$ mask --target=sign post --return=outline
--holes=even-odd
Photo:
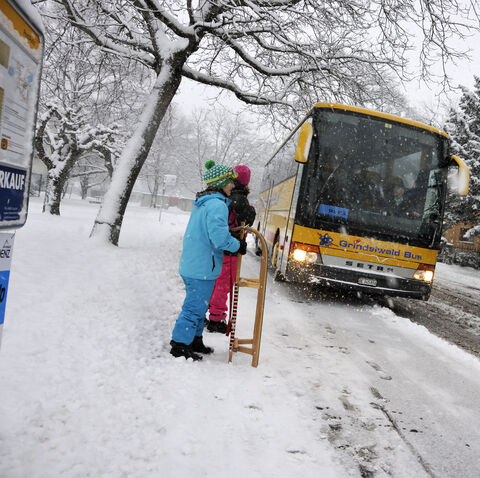
[[[0,233],[0,306],[0,343],[1,345],[2,332],[5,315],[6,303],[10,272],[10,268],[12,253],[13,251],[14,233]]]
[[[0,230],[7,230],[0,233],[0,343],[5,314],[5,306],[9,280],[11,257],[13,251],[14,231],[25,224],[27,215],[33,152],[33,141],[40,83],[41,67],[44,45],[42,20],[30,2],[11,0],[0,0]]]
[[[162,197],[160,206],[159,221],[160,222],[161,220],[162,212],[164,204],[165,195],[167,186],[175,186],[177,178],[177,176],[176,175],[172,175],[166,174],[164,177],[162,189]]]

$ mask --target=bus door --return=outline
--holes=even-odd
[[[294,188],[286,225],[283,235],[280,239],[281,248],[279,250],[279,256],[277,260],[277,269],[279,269],[282,274],[286,273],[287,266],[289,258],[291,242],[291,239],[293,235],[293,229],[295,226],[295,220],[302,175],[304,166],[303,164],[298,164],[298,168],[295,180]]]

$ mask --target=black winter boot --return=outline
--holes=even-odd
[[[203,337],[201,336],[195,336],[193,341],[191,345],[193,352],[196,352],[204,354],[210,354],[214,352],[214,349],[211,347],[205,346],[203,342]]]
[[[171,340],[170,343],[171,347],[170,354],[176,357],[185,357],[186,359],[191,358],[195,361],[201,360],[204,358],[200,355],[199,355],[192,350],[192,345],[188,345]]]
[[[210,332],[216,332],[220,333],[225,334],[227,330],[227,323],[224,321],[215,321],[209,320],[209,322],[207,326],[207,330]]]

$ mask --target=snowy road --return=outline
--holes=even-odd
[[[316,406],[320,413],[322,428],[334,446],[349,460],[358,463],[362,476],[408,476],[463,477],[477,476],[480,463],[480,410],[476,404],[480,391],[480,368],[478,360],[433,336],[426,330],[394,314],[391,310],[377,306],[368,306],[352,297],[343,304],[335,300],[325,303],[325,294],[314,294],[290,285],[274,283],[269,285],[275,306],[270,301],[267,315],[274,318],[278,335],[279,329],[292,363],[302,362],[321,383],[329,383],[330,399],[325,403],[320,400]],[[392,460],[392,453],[409,462],[409,468],[401,470],[405,465]],[[413,462],[420,470],[413,472]]]
[[[407,300],[397,298],[393,300],[393,309],[396,314],[409,319],[426,327],[433,333],[475,355],[480,358],[480,272],[466,267],[462,275],[462,268],[455,266],[449,266],[439,263],[437,267],[437,274],[433,285],[432,294],[428,302]]]
[[[65,201],[60,218],[41,215],[41,203],[32,199],[27,225],[16,234],[0,362],[0,474],[2,478],[98,477],[125,478],[243,477],[362,478],[467,478],[480,476],[480,407],[480,360],[384,306],[351,299],[335,299],[321,294],[310,295],[298,287],[272,282],[269,275],[259,368],[250,367],[251,357],[238,353],[228,366],[228,339],[218,334],[205,334],[205,343],[215,346],[215,353],[198,363],[173,358],[168,354],[170,334],[183,299],[182,283],[176,271],[187,215],[164,211],[160,224],[157,210],[128,206],[119,248],[98,244],[87,239],[97,208],[79,201]],[[240,292],[237,338],[250,338],[255,306],[255,290],[242,288]],[[256,277],[260,260],[250,253],[245,257],[243,277]],[[463,270],[448,265],[437,276],[456,277],[461,290]]]

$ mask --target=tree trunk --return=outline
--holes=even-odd
[[[78,159],[78,153],[72,152],[68,160],[65,161],[62,165],[63,167],[59,173],[53,168],[48,170],[48,176],[43,212],[47,211],[53,215],[60,215],[60,204],[64,194],[64,190],[72,169]]]
[[[53,215],[60,215],[60,204],[63,196],[63,192],[66,181],[61,179],[61,175],[58,176],[54,175],[54,169],[48,170],[48,178],[47,187],[45,195],[45,199],[43,208],[43,212],[47,212]]]
[[[63,193],[64,183],[57,176],[56,178],[50,178],[49,183],[50,187],[48,193],[48,198],[46,202],[45,208],[50,214],[55,215],[60,215],[60,205]]]
[[[88,177],[84,178],[81,178],[80,180],[81,194],[81,198],[82,200],[86,200],[88,192],[89,186],[89,181]]]
[[[95,237],[103,241],[118,245],[119,237],[125,211],[136,180],[149,152],[159,126],[181,82],[181,64],[174,67],[169,63],[165,63],[158,75],[152,91],[145,102],[145,106],[138,125],[123,151],[114,170],[111,184],[105,196],[94,224],[90,237]]]
[[[49,173],[50,171],[47,172],[45,187],[45,191],[44,198],[43,202],[42,213],[45,213],[46,212],[49,200],[50,188],[50,182],[51,182]]]
[[[157,198],[159,186],[159,175],[156,174],[154,180],[154,184],[152,193],[151,197],[150,206],[152,208],[156,208],[157,204]]]

